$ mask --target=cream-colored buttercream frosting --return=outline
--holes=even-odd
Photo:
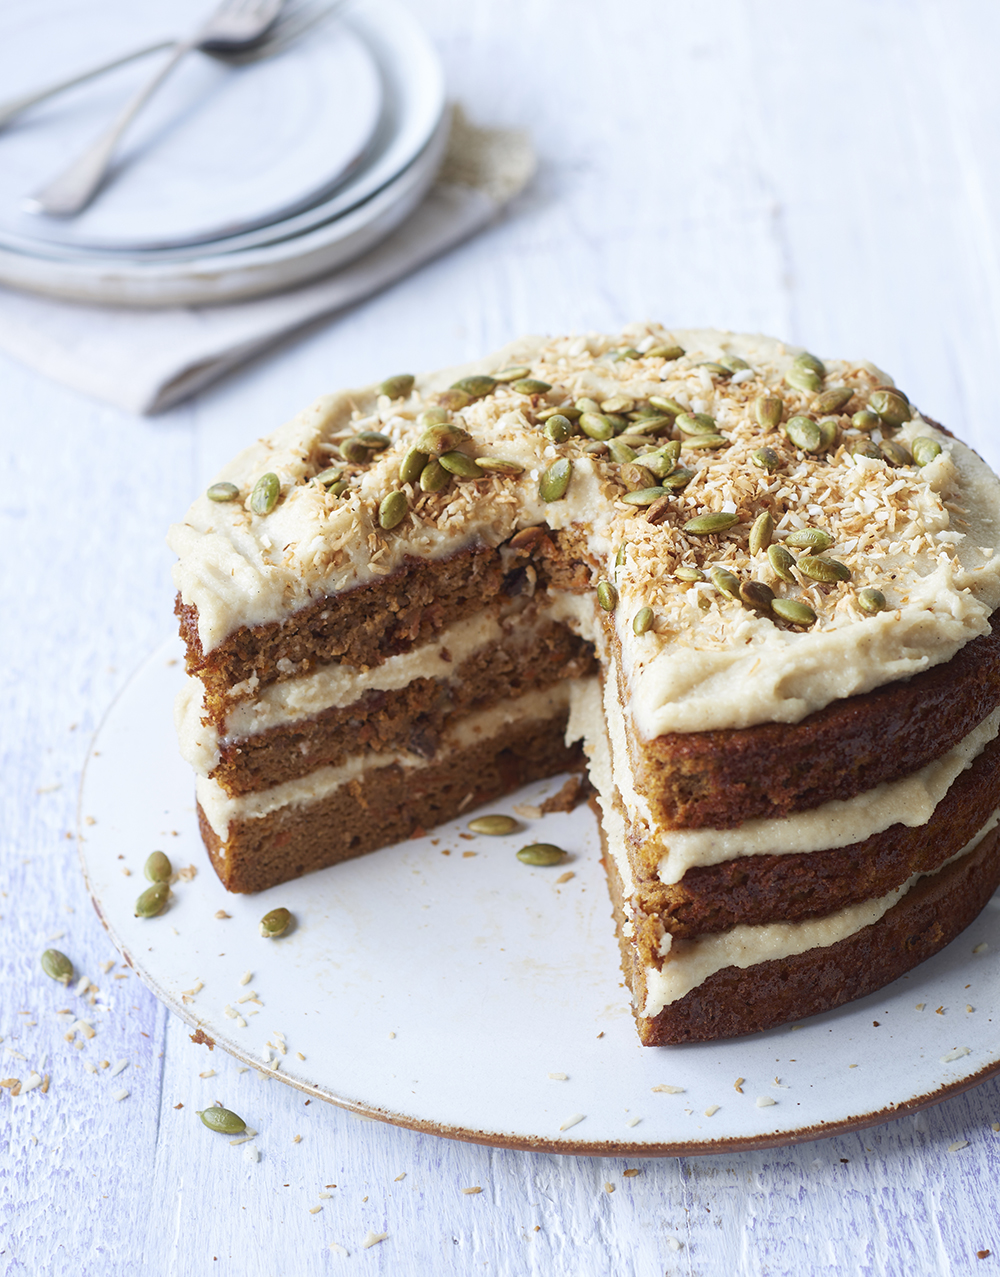
[[[196,605],[201,646],[209,652],[238,628],[280,620],[300,607],[394,572],[408,556],[439,558],[469,544],[499,545],[518,529],[545,521],[554,529],[577,527],[585,534],[594,571],[617,585],[622,672],[638,737],[647,740],[666,732],[741,727],[768,721],[796,722],[836,699],[852,696],[949,660],[966,642],[989,631],[989,615],[1000,603],[1000,483],[976,455],[917,414],[893,436],[900,443],[924,435],[941,443],[942,455],[921,469],[850,454],[851,426],[829,455],[799,454],[772,474],[749,461],[763,436],[752,409],[760,394],[781,393],[791,412],[808,411],[813,396],[789,390],[782,379],[798,349],[769,338],[641,324],[616,337],[528,338],[474,364],[423,377],[406,401],[389,401],[371,388],[329,396],[241,455],[217,477],[238,485],[241,500],[218,505],[201,496],[169,537],[180,558],[175,577],[184,603]],[[639,507],[621,501],[620,467],[589,450],[586,437],[552,444],[532,415],[542,404],[559,405],[587,395],[600,403],[617,394],[642,403],[657,394],[714,417],[728,444],[718,452],[684,450],[681,462],[696,475],[672,502],[668,519],[652,525]],[[492,372],[515,362],[530,366],[531,376],[553,385],[540,402],[506,384],[457,412],[455,420],[471,433],[468,455],[497,457],[524,466],[522,475],[455,483],[430,497],[407,485],[410,514],[388,534],[377,526],[378,502],[398,484],[400,460],[421,429],[417,419],[439,389],[472,372]],[[766,502],[776,511],[776,541],[805,525],[822,527],[835,538],[829,554],[850,568],[851,582],[827,588],[799,574],[794,584],[779,581],[763,553],[749,556],[748,526]],[[673,575],[680,564],[719,564],[813,607],[819,619],[809,630],[796,631],[724,597],[707,582],[689,585]],[[366,428],[379,430],[393,440],[340,499],[312,480],[340,438]],[[866,362],[826,360],[825,389],[854,385],[861,401],[886,376]],[[573,460],[572,480],[563,499],[542,502],[538,485],[541,472],[562,456]],[[249,492],[266,471],[279,476],[282,496],[272,513],[261,518],[249,510]],[[682,532],[695,514],[737,512],[739,524],[710,540]],[[878,616],[865,616],[856,603],[862,585],[881,589],[890,606]],[[734,354],[750,366],[723,380],[704,364]],[[631,620],[643,605],[654,609],[654,627],[636,637]],[[687,353],[671,361],[642,352],[674,342]],[[640,357],[614,358],[622,345],[632,346]]]

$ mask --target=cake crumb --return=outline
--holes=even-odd
[[[109,959],[100,963],[99,966],[102,973],[107,974],[115,964],[115,959]]]
[[[362,1243],[362,1248],[369,1248],[387,1239],[388,1233],[378,1233],[370,1230]]]
[[[983,1259],[989,1257],[992,1252],[988,1249],[981,1249],[976,1251],[976,1255],[978,1259]]]
[[[388,1038],[391,1039],[395,1039],[396,1035],[394,1031],[390,1031],[388,1034]]]
[[[301,1134],[295,1134],[292,1139],[293,1144],[297,1144],[301,1142]]]
[[[970,1047],[956,1047],[940,1058],[942,1063],[951,1063],[958,1059],[970,1054]]]
[[[926,1007],[926,1003],[922,1002],[915,1005],[918,1011],[922,1011]]]
[[[936,1009],[935,1014],[941,1015],[945,1014],[945,1010],[943,1006],[940,1006]]]
[[[743,1094],[742,1088],[745,1078],[739,1076],[734,1083],[734,1088],[739,1094]]]
[[[715,1104],[711,1104],[705,1111],[705,1117],[711,1117],[718,1111],[721,1106]]]
[[[478,852],[470,850],[465,850],[462,854],[463,858],[469,858],[477,856]]]
[[[541,804],[539,809],[542,814],[555,813],[569,813],[589,797],[590,786],[582,775],[578,774],[568,778],[557,793],[544,800]]]
[[[642,1119],[638,1116],[634,1116],[626,1121],[626,1126],[631,1128],[637,1125]]]
[[[206,1071],[199,1073],[199,1078],[205,1079],[216,1076],[215,1069],[211,1069]]]
[[[540,819],[543,814],[542,808],[531,804],[514,804],[513,809],[516,813],[526,819]]]
[[[248,970],[240,977],[239,984],[243,986],[247,985],[251,980],[253,976],[253,971]]]
[[[221,920],[225,919],[229,919],[232,917],[224,910],[221,909],[215,912],[214,918]]]
[[[479,1186],[474,1186],[472,1187],[464,1188],[460,1191],[465,1195],[472,1195],[481,1193],[483,1189]]]
[[[568,1074],[561,1072],[551,1072],[547,1075],[549,1079],[563,1081],[568,1080]]]
[[[685,1092],[685,1088],[666,1084],[659,1084],[651,1088],[652,1093],[680,1094]]]
[[[310,1214],[316,1214],[320,1212],[323,1208],[322,1204],[318,1204],[308,1209]]]
[[[328,1247],[331,1251],[349,1258],[350,1252],[343,1246],[336,1242],[330,1242]]]
[[[623,1170],[623,1177],[628,1178],[635,1177],[641,1174],[641,1170],[634,1168]]]
[[[756,1106],[760,1108],[774,1106],[777,1102],[771,1097],[766,1095],[757,1097],[756,1102]]]
[[[394,1182],[400,1182],[406,1178],[406,1172],[402,1172],[397,1176],[395,1177]]]
[[[678,1239],[672,1236],[668,1236],[666,1239],[667,1244],[672,1250],[677,1251],[681,1250],[683,1247],[683,1243]]]
[[[560,885],[564,884],[575,877],[574,871],[568,871],[563,873],[560,877],[556,879],[556,885]]]
[[[967,1013],[973,1013],[974,1009],[972,1005],[967,1004],[966,1009]]]
[[[615,1186],[613,1183],[606,1181],[604,1184],[604,1189],[607,1194],[612,1194],[615,1190]]]
[[[958,1140],[949,1145],[947,1151],[951,1153],[957,1152],[970,1146],[970,1142],[967,1140]]]
[[[564,1131],[569,1129],[579,1123],[586,1119],[584,1114],[577,1113],[566,1119],[559,1127],[559,1131]]]
[[[988,950],[989,946],[987,942],[982,942],[973,947],[973,951],[972,949],[973,954],[979,954]]]

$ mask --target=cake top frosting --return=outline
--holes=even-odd
[[[824,705],[947,660],[966,642],[989,630],[989,615],[1000,603],[1000,482],[974,453],[920,414],[884,373],[865,361],[822,360],[767,337],[640,324],[617,335],[525,339],[474,365],[326,397],[226,466],[211,493],[198,499],[168,539],[180,558],[175,577],[183,601],[197,607],[200,642],[208,652],[239,628],[280,620],[304,605],[394,572],[408,556],[441,557],[471,543],[500,544],[520,529],[537,525],[585,530],[598,602],[612,621],[620,649],[619,667],[640,736],[799,719]]]

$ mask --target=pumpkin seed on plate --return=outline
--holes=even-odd
[[[378,393],[392,399],[400,399],[409,396],[412,391],[415,381],[414,376],[407,374],[397,374],[386,379],[378,386]]]
[[[750,365],[746,361],[739,357],[734,355],[723,355],[718,361],[721,366],[731,373],[749,369]]]
[[[754,405],[755,416],[759,425],[766,430],[775,430],[782,420],[784,410],[784,403],[778,396],[765,396],[758,397]]]
[[[235,499],[239,496],[239,488],[235,485],[229,482],[218,482],[210,486],[207,490],[206,494],[208,498],[214,502],[223,503],[231,501]]]
[[[47,949],[41,955],[40,962],[43,972],[51,978],[65,985],[69,982],[74,973],[73,963],[64,953],[55,949]]]
[[[288,908],[280,907],[267,913],[261,920],[259,926],[259,934],[265,938],[276,938],[282,935],[288,928],[292,920],[292,916]]]
[[[912,465],[913,461],[911,454],[903,445],[895,441],[883,439],[879,445],[882,455],[895,467]]]
[[[751,608],[766,612],[770,610],[775,596],[773,591],[765,583],[753,580],[740,583],[740,596],[742,601]]]
[[[462,392],[472,399],[476,399],[486,396],[494,390],[497,383],[495,378],[488,375],[481,374],[466,377],[452,384],[450,390]]]
[[[772,611],[783,620],[801,626],[808,626],[814,624],[817,619],[816,613],[810,606],[797,600],[782,598],[775,598],[771,605]]]
[[[683,526],[683,531],[690,535],[707,535],[725,532],[739,521],[737,514],[728,512],[714,512],[697,516],[687,521]]]
[[[942,453],[942,446],[935,440],[925,436],[918,436],[911,440],[911,446],[913,461],[919,467],[924,467]]]
[[[656,395],[650,395],[648,401],[651,406],[667,414],[675,417],[686,412],[686,409],[674,399],[666,396]]]
[[[358,437],[352,436],[342,441],[339,445],[340,454],[346,462],[356,464],[365,464],[369,459],[369,449]]]
[[[728,438],[720,434],[710,434],[706,433],[689,436],[685,439],[684,446],[690,449],[702,450],[715,449],[727,446],[729,442]]]
[[[872,587],[865,587],[858,592],[857,599],[858,605],[866,614],[874,615],[886,609],[887,603],[885,596],[881,591]]]
[[[649,506],[667,494],[664,486],[650,486],[621,494],[618,499],[627,505],[644,506]]]
[[[883,423],[892,427],[897,427],[912,419],[912,414],[909,404],[904,395],[892,390],[885,389],[873,392],[869,398],[869,408],[876,413]]]
[[[451,388],[441,392],[435,396],[437,403],[442,409],[452,412],[460,411],[466,407],[472,402],[474,397],[461,389]]]
[[[367,448],[374,451],[379,451],[383,450],[391,445],[392,441],[390,437],[383,433],[378,431],[362,431],[355,437]]]
[[[378,508],[378,520],[380,527],[386,530],[391,530],[401,523],[408,514],[409,506],[406,494],[400,490],[396,489],[387,494],[381,501]]]
[[[147,879],[152,882],[168,882],[173,872],[171,862],[164,852],[158,850],[151,853],[144,864],[144,872]]]
[[[503,459],[491,457],[480,457],[475,460],[481,471],[497,473],[510,476],[520,475],[524,471],[524,467],[519,463]]]
[[[651,358],[661,358],[667,361],[673,361],[683,356],[685,352],[680,346],[667,344],[652,347],[646,351],[644,357]]]
[[[246,1121],[233,1112],[221,1107],[213,1107],[202,1111],[196,1111],[202,1122],[206,1127],[215,1132],[230,1135],[239,1134],[246,1130]]]
[[[816,422],[820,432],[821,448],[827,450],[835,445],[838,433],[838,428],[835,418],[827,417]]]
[[[672,503],[670,496],[666,494],[645,509],[645,521],[656,526],[665,521],[671,513]]]
[[[749,550],[751,555],[756,555],[759,551],[764,550],[771,544],[774,528],[774,521],[769,511],[764,510],[756,518],[751,528],[749,536]]]
[[[823,529],[806,527],[794,530],[785,537],[785,544],[798,548],[808,548],[818,552],[824,550],[834,543],[834,538]]]
[[[499,383],[506,383],[513,382],[528,377],[531,371],[530,366],[516,366],[494,373],[493,376],[494,380]]]
[[[500,836],[509,834],[517,830],[519,824],[512,816],[500,814],[489,814],[474,818],[468,822],[467,827],[473,833],[492,836]]]
[[[637,454],[635,450],[629,444],[624,442],[620,439],[610,439],[608,449],[611,460],[620,465],[635,461]]]
[[[617,605],[618,598],[617,591],[613,584],[607,580],[603,580],[598,583],[596,592],[599,606],[605,611],[609,612],[614,611]]]
[[[823,378],[826,374],[825,366],[822,361],[810,353],[804,351],[797,355],[793,360],[793,366],[806,368],[816,373]]]
[[[600,413],[600,402],[588,396],[579,397],[575,402],[575,407],[581,415],[586,412]]]
[[[429,455],[412,446],[404,455],[400,464],[399,479],[402,484],[411,484],[419,480],[421,473],[429,460]]]
[[[704,572],[696,566],[682,564],[675,568],[673,575],[679,580],[691,582],[700,581],[704,581],[706,577]]]
[[[782,545],[773,542],[767,549],[767,557],[772,569],[780,579],[794,584],[797,580],[791,570],[795,563],[795,557]]]
[[[709,578],[717,590],[729,599],[738,601],[740,597],[740,582],[738,577],[733,573],[719,564],[709,569]]]
[[[560,415],[571,421],[575,421],[579,419],[581,412],[577,407],[568,404],[564,404],[556,407],[550,407],[535,411],[534,415],[538,421],[545,421],[550,419],[556,415]]]
[[[169,892],[169,885],[165,882],[156,882],[142,893],[136,901],[134,912],[136,917],[150,918],[159,914],[165,906]]]
[[[800,365],[793,364],[786,372],[784,376],[785,383],[791,387],[806,392],[817,392],[821,389],[823,382],[822,376],[811,368]]]
[[[712,435],[718,434],[718,427],[715,418],[705,413],[693,413],[683,412],[675,419],[675,426],[687,437],[707,434]]]
[[[518,859],[523,863],[534,866],[551,866],[562,862],[566,856],[566,851],[552,844],[536,843],[524,847],[516,853]]]
[[[539,481],[539,495],[542,500],[548,502],[561,499],[565,496],[571,479],[572,471],[572,461],[568,458],[559,458],[541,474]]]
[[[635,615],[633,619],[632,627],[635,634],[640,636],[646,633],[652,628],[654,620],[654,614],[652,608],[644,605]]]
[[[873,412],[867,409],[863,409],[854,413],[851,419],[853,427],[865,433],[870,433],[881,425],[881,419]]]
[[[583,412],[579,420],[580,428],[589,438],[600,441],[606,441],[612,438],[615,433],[614,426],[607,416],[598,412],[588,410]]]
[[[428,427],[434,425],[446,424],[452,420],[451,414],[445,407],[431,407],[420,413],[417,419],[417,424],[423,427]]]
[[[626,347],[611,353],[612,361],[617,362],[625,360],[638,359],[642,357],[639,351],[632,347]]]
[[[630,397],[624,394],[620,394],[611,397],[601,403],[600,408],[602,412],[610,414],[625,414],[631,412],[634,407],[634,400]]]
[[[432,423],[425,428],[415,443],[415,447],[421,452],[436,455],[455,450],[460,444],[472,438],[468,432],[454,423]]]
[[[874,440],[869,437],[862,437],[864,438],[854,440],[850,447],[851,454],[857,456],[864,456],[874,459],[882,460],[883,457],[878,445]]]
[[[785,427],[785,431],[789,439],[795,446],[803,451],[815,453],[822,448],[822,435],[818,425],[809,418],[801,415],[796,415],[789,419]]]
[[[343,472],[341,467],[334,465],[326,468],[320,472],[315,477],[315,481],[328,489],[335,483],[339,481]]]
[[[440,455],[438,459],[439,463],[446,471],[461,478],[474,479],[483,477],[484,472],[474,459],[459,451],[449,451]]]
[[[440,463],[438,459],[432,458],[423,469],[420,474],[419,485],[423,492],[435,492],[442,491],[451,482],[451,475]]]
[[[670,491],[678,491],[684,488],[695,476],[695,472],[689,469],[681,467],[673,470],[661,480],[661,486]]]
[[[706,369],[712,377],[728,378],[732,375],[732,371],[723,364],[713,361],[705,361],[693,366]]]
[[[778,453],[771,448],[766,446],[756,450],[750,455],[750,459],[753,464],[769,473],[776,471],[781,466],[781,459]]]
[[[650,470],[637,462],[630,462],[621,466],[619,477],[630,491],[650,489],[656,486],[656,478]]]
[[[853,388],[847,386],[828,389],[819,394],[812,402],[810,406],[812,411],[820,415],[839,413],[851,399],[854,393]]]
[[[802,555],[797,561],[797,567],[805,575],[811,579],[822,583],[831,584],[850,580],[851,574],[850,569],[843,563],[839,561],[811,555]]]
[[[513,389],[519,393],[526,395],[533,395],[545,393],[553,388],[551,384],[541,380],[532,378],[522,378],[511,383]]]
[[[277,502],[280,491],[280,482],[277,475],[269,471],[258,479],[250,495],[250,507],[253,513],[262,516],[269,514],[274,508]]]
[[[574,433],[573,425],[567,417],[557,413],[548,418],[545,424],[544,434],[555,443],[562,443],[567,441]]]

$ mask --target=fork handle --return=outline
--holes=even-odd
[[[25,199],[23,206],[26,211],[68,217],[80,212],[93,198],[104,180],[114,152],[121,137],[145,104],[182,58],[198,45],[198,37],[175,44],[170,56],[152,78],[131,99],[107,131],[103,134],[63,172],[41,189]]]
[[[22,112],[32,106],[75,86],[137,59],[171,46],[174,41],[162,41],[131,52],[72,76],[0,103],[0,129],[2,129]]]

